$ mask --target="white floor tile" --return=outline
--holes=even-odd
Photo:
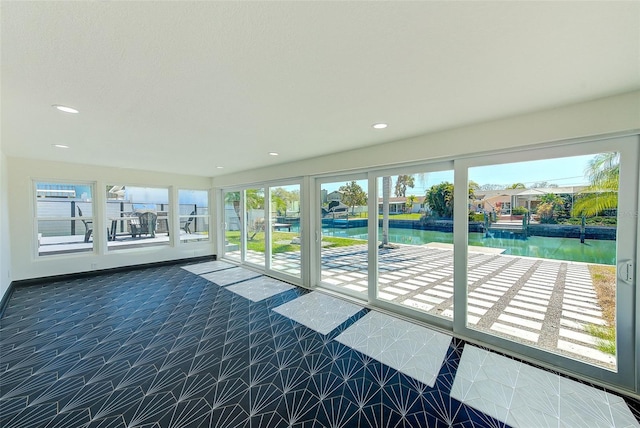
[[[451,391],[451,397],[492,416],[514,427],[611,427],[615,426],[640,427],[627,405],[620,397],[582,383],[577,382],[468,344],[464,349]]]
[[[274,279],[266,277],[257,277],[259,278],[252,279],[228,286],[227,289],[248,299],[255,302],[260,301],[275,295],[295,288],[293,285]]]
[[[445,357],[451,341],[451,337],[424,327],[377,312],[371,311],[339,335],[336,340],[432,387],[439,372]]]
[[[236,266],[236,265],[220,261],[210,261],[201,263],[184,266],[181,268],[195,274],[200,274],[231,268]]]
[[[255,278],[262,275],[261,274],[250,270],[238,267],[234,267],[234,268],[221,271],[213,272],[201,275],[204,278],[221,286],[224,286],[236,283],[245,280]]]
[[[361,306],[318,292],[311,292],[275,308],[274,311],[279,313],[316,331],[322,334],[327,334],[361,310]]]

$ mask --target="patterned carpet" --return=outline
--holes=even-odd
[[[371,329],[367,309],[349,308],[346,316],[325,335],[274,310],[311,293],[220,262],[187,266],[164,266],[16,287],[0,322],[0,424],[3,428],[26,427],[150,427],[449,427],[502,427],[516,419],[490,417],[501,415],[462,402],[470,389],[456,384],[458,400],[451,395],[465,343],[453,338],[444,342],[442,360],[428,384],[404,373],[403,367],[393,368],[395,357],[383,364],[379,355],[398,355],[388,339],[377,347],[372,344],[348,345],[349,340],[359,340],[350,328]],[[588,415],[589,426],[611,426],[626,421],[627,426],[638,426],[638,402],[618,398],[621,409],[620,415]],[[374,318],[377,331],[398,323]],[[614,395],[583,385],[598,392],[611,403]],[[310,312],[302,299],[297,314]],[[375,348],[376,359],[365,352]],[[325,304],[326,312],[336,305]],[[286,306],[288,313],[297,309]]]

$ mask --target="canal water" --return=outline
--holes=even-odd
[[[616,241],[610,240],[586,240],[583,245],[578,238],[557,238],[534,236],[526,239],[490,238],[485,238],[483,233],[469,233],[469,245],[505,249],[503,254],[581,262],[615,265],[616,256]],[[448,243],[453,243],[453,234],[444,232],[408,229],[389,228],[389,240],[394,243],[413,245],[421,245],[433,242]],[[327,236],[344,237],[367,240],[367,227],[347,228],[323,228],[323,235]]]

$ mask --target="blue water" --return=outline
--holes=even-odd
[[[499,238],[485,238],[482,233],[469,233],[469,245],[505,249],[503,254],[592,263],[616,265],[616,241],[600,240],[587,240],[582,245],[578,238],[568,238],[530,237],[526,240]],[[389,242],[413,245],[420,245],[432,242],[453,243],[453,233],[408,229],[399,229],[389,228]],[[368,229],[364,227],[344,229],[332,228],[323,229],[323,236],[345,237],[368,240]],[[381,235],[381,228],[378,233]]]

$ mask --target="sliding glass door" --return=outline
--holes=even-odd
[[[561,366],[624,384],[633,381],[635,358],[633,314],[635,297],[633,275],[636,246],[638,196],[637,144],[621,139],[589,144],[582,144],[501,156],[481,157],[456,163],[457,185],[468,187],[468,192],[457,192],[456,197],[469,197],[469,222],[474,221],[478,227],[461,229],[463,258],[457,259],[466,265],[466,279],[456,291],[464,290],[464,304],[456,314],[465,320],[456,324],[470,336],[555,363],[558,356],[566,357]],[[457,213],[464,215],[465,208],[458,208]]]
[[[637,294],[635,278],[638,245],[638,137],[627,137],[421,164],[336,176],[314,178],[311,227],[305,234],[302,208],[306,204],[299,184],[279,183],[225,192],[225,258],[258,267],[275,277],[286,275],[308,285],[328,289],[446,329],[468,339],[631,390],[637,378],[636,310]],[[312,254],[307,269],[302,262],[305,244]]]
[[[244,224],[242,220],[243,216],[242,212],[243,210],[244,200],[242,196],[242,191],[223,191],[223,204],[224,234],[223,251],[224,257],[237,261],[242,261],[246,241],[243,238]]]
[[[453,188],[454,177],[453,162],[444,162],[418,167],[409,167],[376,173],[377,201],[377,265],[376,302],[382,306],[424,319],[438,318],[448,320],[449,327],[453,318],[454,275],[453,242],[453,219],[454,211]]]
[[[269,218],[270,246],[269,268],[273,271],[298,278],[301,278],[301,265],[302,261],[301,254],[302,245],[301,222],[301,184],[288,185],[274,186],[269,187],[270,214]]]
[[[371,217],[375,222],[376,215],[369,216],[368,207],[368,181],[364,174],[323,179],[316,182],[317,201],[318,207],[316,227],[314,234],[316,248],[318,272],[317,284],[364,300],[368,299],[368,243],[369,239],[368,224]]]
[[[251,187],[238,190],[233,189],[223,190],[225,228],[223,252],[225,258],[267,271],[273,275],[300,279],[302,270],[301,265],[302,240],[301,233],[301,184],[276,184],[257,187]]]

